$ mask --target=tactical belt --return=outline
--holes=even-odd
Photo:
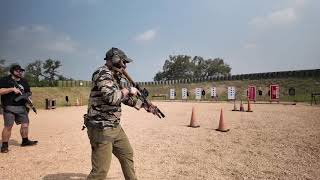
[[[84,122],[84,123],[86,127],[95,128],[102,130],[110,128],[116,128],[120,125],[119,124],[115,124],[113,125],[107,124],[103,121],[97,121],[89,120],[85,119]]]
[[[101,104],[101,108],[103,111],[116,112],[121,112],[121,108],[117,106],[102,105]]]

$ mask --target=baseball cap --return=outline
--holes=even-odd
[[[20,70],[21,71],[25,71],[25,69],[23,69],[20,65],[16,64],[14,66],[13,64],[10,68],[10,73],[13,73],[13,71]]]
[[[132,59],[128,58],[126,54],[122,50],[118,48],[112,47],[111,49],[106,52],[106,57],[103,59],[106,60],[111,59],[114,55],[118,55],[123,61],[124,59],[124,62],[129,63],[133,61]]]

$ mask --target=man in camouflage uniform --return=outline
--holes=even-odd
[[[123,51],[117,48],[111,48],[105,55],[106,64],[99,68],[93,73],[92,78],[93,87],[90,94],[88,106],[88,112],[84,116],[84,122],[88,130],[88,135],[92,149],[91,161],[92,163],[92,169],[87,179],[105,179],[109,170],[111,161],[112,153],[116,156],[120,162],[124,176],[126,180],[136,180],[133,158],[133,150],[127,137],[124,131],[120,125],[121,107],[121,103],[139,109],[143,107],[149,112],[154,113],[154,106],[152,105],[147,108],[136,96],[139,92],[135,87],[123,88],[120,83],[121,75],[119,72],[113,70],[113,67],[126,69],[126,63],[133,61],[127,57]]]

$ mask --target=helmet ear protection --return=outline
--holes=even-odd
[[[112,48],[112,57],[111,61],[112,59],[112,64],[116,64],[120,63],[121,59],[119,55],[118,54],[118,49],[113,47]]]

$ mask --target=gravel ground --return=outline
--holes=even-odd
[[[233,112],[233,103],[206,103],[156,102],[166,115],[165,119],[161,120],[143,110],[139,111],[125,106],[123,108],[123,115],[121,123],[129,138],[135,153],[134,159],[138,179],[149,180],[163,179],[193,180],[204,179],[208,180],[221,179],[320,179],[320,106],[271,104],[252,104],[253,112]],[[90,145],[85,131],[81,131],[82,123],[82,117],[86,110],[85,106],[79,107],[69,107],[52,110],[39,110],[38,115],[30,114],[31,121],[30,138],[39,140],[39,145],[31,147],[20,147],[21,139],[19,133],[19,127],[14,126],[9,146],[10,150],[9,154],[0,154],[0,179],[31,179],[57,180],[84,179],[91,169],[90,158]],[[107,179],[124,180],[119,162],[114,156]],[[220,111],[222,107],[224,111],[224,119],[226,126],[230,128],[229,132],[223,133],[213,130],[218,127]],[[191,128],[187,126],[190,122],[191,108],[195,107],[196,118],[200,124],[201,128]],[[0,126],[2,130],[3,122]]]

